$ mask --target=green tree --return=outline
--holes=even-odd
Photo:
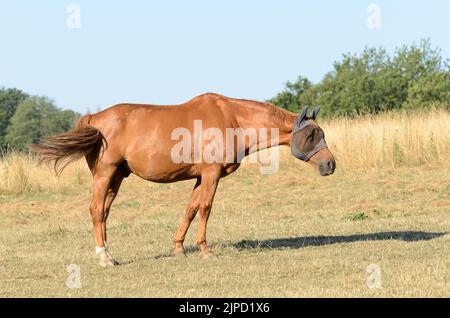
[[[30,98],[19,104],[14,115],[10,120],[10,124],[7,129],[7,133],[5,137],[5,140],[9,147],[19,150],[25,150],[28,145],[39,138],[40,126],[40,120],[34,98]]]
[[[57,113],[55,117],[55,124],[56,128],[58,131],[58,133],[68,131],[74,128],[74,124],[80,117],[80,114],[77,113],[71,110],[62,110]]]
[[[269,102],[291,111],[296,112],[306,104],[307,104],[313,100],[314,95],[311,90],[313,84],[305,77],[299,76],[296,81],[292,83],[289,81],[285,84],[286,88],[282,92],[278,93],[275,97],[269,100]]]
[[[423,108],[435,105],[442,107],[450,108],[450,72],[449,63],[441,58],[441,51],[431,47],[429,40],[422,40],[418,45],[404,46],[396,50],[392,57],[383,49],[367,48],[360,54],[344,54],[342,60],[333,63],[333,70],[326,74],[321,82],[315,85],[301,76],[293,83],[288,82],[285,89],[269,101],[279,106],[292,111],[296,111],[306,105],[316,105],[322,107],[322,114],[326,116],[353,116],[370,113],[376,113],[389,110],[408,108]]]
[[[10,120],[10,124],[7,129],[5,140],[10,148],[23,151],[27,149],[28,145],[35,142],[42,137],[59,133],[72,129],[75,120],[79,115],[72,111],[68,110],[62,111],[54,105],[53,101],[45,97],[31,96],[18,105],[15,114]]]
[[[404,108],[428,108],[434,106],[438,106],[437,103],[441,106],[447,109],[450,109],[450,72],[444,73],[436,73],[438,72],[419,77],[419,79],[411,83],[408,88],[408,96],[406,101],[403,105]]]
[[[17,89],[11,88],[8,89],[2,88],[0,90],[0,149],[4,149],[6,145],[5,140],[6,131],[9,124],[11,118],[14,114],[19,103],[20,103],[27,98],[27,94]]]
[[[391,75],[389,67],[390,59],[385,50],[381,49],[366,48],[361,55],[352,55],[348,54],[343,56],[343,61],[334,63],[334,70],[326,75],[322,82],[318,86],[319,94],[316,103],[322,107],[326,115],[347,115],[352,116],[367,113],[374,113],[392,108],[397,102],[394,97],[395,85],[389,85],[388,82]]]

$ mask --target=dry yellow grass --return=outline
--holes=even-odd
[[[81,160],[67,167],[64,176],[57,178],[55,172],[50,166],[40,165],[35,156],[12,152],[5,155],[0,161],[0,195],[24,195],[37,192],[42,193],[62,193],[75,186],[85,184],[89,171],[87,170],[85,162]]]
[[[326,132],[327,139],[330,147],[337,158],[340,165],[344,167],[382,167],[386,166],[395,167],[442,163],[448,162],[450,155],[450,112],[440,109],[426,112],[402,113],[388,113],[363,117],[355,119],[338,119],[320,124]]]
[[[288,148],[281,151],[280,171],[270,175],[261,175],[257,165],[245,165],[233,175],[223,179],[219,185],[208,229],[208,238],[219,259],[209,262],[198,259],[194,244],[196,222],[187,236],[188,258],[181,260],[167,257],[172,248],[171,240],[187,202],[193,181],[165,184],[147,182],[133,176],[125,180],[108,221],[111,253],[125,264],[114,268],[102,269],[97,264],[88,209],[91,189],[91,177],[83,160],[69,167],[58,180],[50,168],[37,166],[34,158],[16,154],[7,155],[0,164],[0,297],[45,296],[84,297],[88,296],[203,297],[333,297],[450,296],[450,219],[449,112],[435,111],[426,114],[390,114],[353,120],[322,122],[330,146],[338,159],[338,167],[334,175],[324,178],[310,167],[290,156]],[[81,271],[81,288],[72,289],[65,286],[69,275],[65,268],[70,264],[79,264]],[[381,288],[369,288],[367,268],[372,264],[379,266],[381,273]],[[433,149],[437,155],[423,158],[416,149]],[[397,159],[396,151],[401,151],[403,160]]]

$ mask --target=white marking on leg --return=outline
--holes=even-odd
[[[95,249],[96,255],[98,255],[102,254],[106,252],[106,247],[97,247],[96,245]]]

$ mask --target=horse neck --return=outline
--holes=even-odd
[[[256,129],[258,137],[257,140],[257,144],[250,147],[249,152],[250,153],[260,150],[280,145],[286,145],[290,146],[293,128],[297,115],[268,103],[264,103],[252,101],[240,101],[244,104],[241,111],[236,113],[236,120],[239,124],[239,127],[243,129]],[[278,130],[278,138],[273,138],[272,133],[274,128]],[[264,135],[260,133],[266,131],[268,132]],[[261,128],[265,128],[266,130],[261,130]]]

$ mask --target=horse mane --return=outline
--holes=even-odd
[[[267,113],[270,120],[277,123],[280,127],[284,125],[290,129],[293,129],[293,123],[297,117],[297,115],[289,111],[268,102],[263,102],[254,100],[244,99],[233,99],[235,100],[243,102],[252,104],[257,107],[267,109]]]
[[[246,107],[250,106],[253,107],[266,110],[270,121],[276,122],[278,126],[282,127],[284,126],[288,130],[293,129],[293,123],[297,117],[297,115],[289,111],[268,102],[264,102],[260,101],[241,98],[233,98],[227,97],[223,95],[215,93],[205,93],[195,97],[188,102],[190,102],[196,99],[209,97],[214,98],[218,100],[229,100],[234,101]]]

